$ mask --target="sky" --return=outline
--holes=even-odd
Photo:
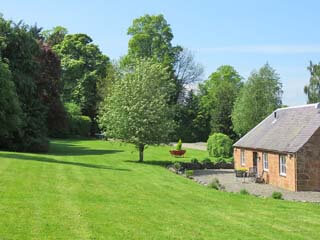
[[[304,85],[308,83],[310,75],[307,69],[310,61],[316,63],[320,62],[320,32],[316,24],[320,22],[320,1],[302,0],[257,0],[225,1],[205,0],[140,0],[130,1],[119,0],[115,1],[107,0],[57,0],[53,1],[45,0],[0,0],[0,11],[6,19],[17,21],[22,20],[28,24],[35,24],[48,30],[58,25],[66,27],[70,33],[85,33],[89,35],[105,54],[114,60],[127,53],[128,42],[127,29],[132,23],[133,19],[146,14],[163,14],[171,26],[174,36],[173,44],[178,44],[191,50],[194,54],[197,62],[201,63],[205,70],[204,79],[222,65],[232,65],[245,80],[252,71],[258,69],[267,62],[277,71],[283,84],[283,103],[290,106],[305,104],[307,100],[303,90]]]

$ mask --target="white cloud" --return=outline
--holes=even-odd
[[[241,45],[237,46],[233,46],[215,47],[192,49],[195,51],[199,53],[243,53],[266,54],[297,54],[316,53],[320,53],[320,45]]]

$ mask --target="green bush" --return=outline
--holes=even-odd
[[[88,137],[90,134],[91,124],[91,120],[89,117],[81,115],[81,110],[79,106],[74,103],[65,103],[65,108],[68,114],[68,135],[75,136]]]
[[[210,160],[211,159],[207,157],[202,160],[202,164],[210,164],[213,162]]]
[[[176,149],[176,150],[180,151],[182,148],[182,142],[180,138],[177,144]]]
[[[177,162],[176,161],[173,165],[174,169],[178,171],[181,170],[182,166],[181,167],[181,163]]]
[[[250,193],[245,189],[241,189],[240,192],[240,194],[245,195],[249,195]]]
[[[231,157],[232,153],[232,146],[233,142],[232,141],[227,135],[220,133],[214,133],[214,134],[210,136],[207,142],[207,147],[209,154],[209,156],[219,158],[227,158]]]
[[[185,172],[187,178],[188,176],[188,178],[194,175],[194,170],[187,170]]]
[[[273,192],[272,195],[273,200],[274,199],[278,199],[282,200],[283,199],[282,194],[281,192]]]
[[[208,185],[209,188],[212,188],[217,190],[224,189],[224,187],[222,186],[217,178],[214,178]]]
[[[191,163],[196,164],[200,162],[196,159],[198,158],[192,158],[191,161]]]

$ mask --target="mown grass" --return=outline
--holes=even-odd
[[[320,225],[320,206],[316,204],[300,203],[258,198],[253,196],[227,193],[214,190],[200,185],[188,179],[172,173],[162,167],[170,161],[176,161],[168,153],[169,147],[149,147],[145,153],[145,163],[137,163],[138,154],[131,145],[92,140],[70,140],[62,141],[54,140],[49,154],[33,154],[6,152],[0,152],[0,239],[319,239]],[[194,157],[200,159],[208,156],[205,151],[189,150],[184,161]]]

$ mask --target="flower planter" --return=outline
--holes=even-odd
[[[186,151],[187,150],[171,150],[169,151],[172,156],[177,157],[183,157]]]

